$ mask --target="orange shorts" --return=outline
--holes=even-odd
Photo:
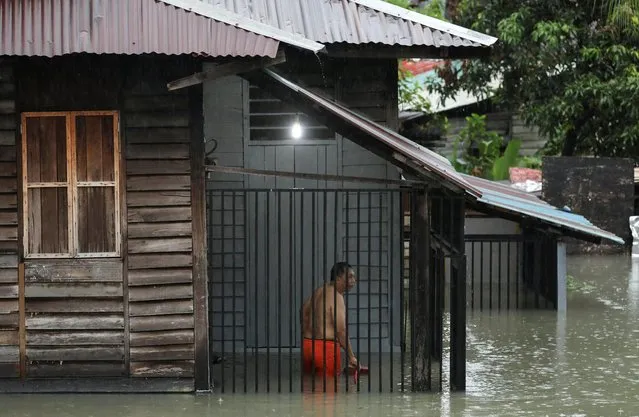
[[[311,373],[315,369],[316,374],[320,374],[325,373],[332,376],[341,373],[341,352],[339,344],[335,341],[318,339],[314,340],[305,338],[303,341],[303,364],[305,373]]]

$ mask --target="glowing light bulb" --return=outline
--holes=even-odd
[[[302,137],[302,127],[299,121],[295,121],[291,129],[291,134],[294,139],[298,139]]]

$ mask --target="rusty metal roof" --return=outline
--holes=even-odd
[[[0,0],[0,55],[43,56],[49,57],[73,53],[126,54],[158,53],[171,55],[182,54],[195,54],[209,56],[276,56],[280,41],[316,52],[324,46],[302,37],[202,3],[197,0],[169,0],[161,2],[152,0]]]
[[[211,4],[257,21],[262,22],[322,43],[341,43],[360,44],[375,43],[389,45],[414,46],[453,47],[458,46],[483,47],[492,45],[497,39],[493,37],[459,26],[404,9],[381,0],[199,0],[205,3]]]
[[[459,173],[454,169],[448,160],[434,152],[359,114],[332,100],[327,99],[300,86],[272,71],[264,69],[261,73],[267,75],[263,78],[255,74],[242,75],[262,87],[270,88],[274,95],[288,95],[308,104],[310,109],[320,108],[324,111],[318,115],[332,118],[334,122],[332,126],[338,133],[351,138],[352,128],[362,133],[372,141],[370,148],[378,148],[377,144],[384,146],[390,159],[411,161],[426,173],[434,174],[439,177],[444,184],[451,184],[463,190],[473,201],[509,212],[521,218],[530,217],[538,222],[581,237],[586,236],[597,239],[607,239],[617,243],[624,243],[621,238],[597,227],[580,215],[561,210],[530,194],[498,183]]]

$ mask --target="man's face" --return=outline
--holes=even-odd
[[[349,268],[347,271],[342,277],[345,281],[347,291],[348,290],[352,289],[354,287],[356,283],[356,279],[355,274],[353,270]]]

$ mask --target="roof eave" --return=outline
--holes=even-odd
[[[393,44],[393,45],[377,43],[354,44],[346,42],[325,43],[327,55],[337,57],[380,58],[406,59],[410,58],[433,59],[468,59],[485,57],[490,55],[492,48],[485,46],[445,46],[423,45],[411,45]]]

